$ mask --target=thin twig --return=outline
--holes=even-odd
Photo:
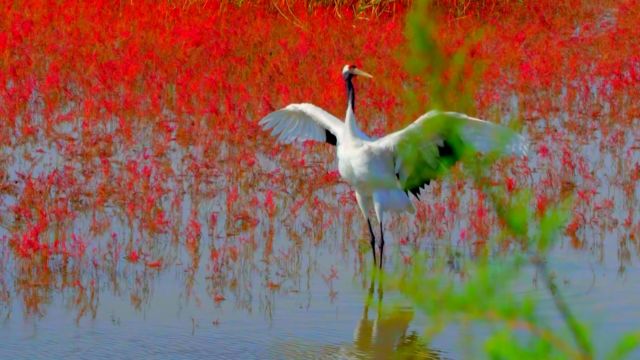
[[[583,358],[588,359],[592,359],[593,357],[592,351],[587,338],[585,338],[578,322],[561,294],[559,290],[555,289],[545,261],[544,261],[537,256],[533,256],[531,261],[540,273],[546,286],[550,293],[556,307],[573,336],[582,353]]]

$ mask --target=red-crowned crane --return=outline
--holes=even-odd
[[[315,105],[307,103],[291,104],[264,117],[259,124],[282,142],[289,143],[295,140],[316,140],[336,146],[339,172],[342,178],[354,188],[358,205],[367,221],[371,238],[374,266],[376,265],[375,237],[370,215],[373,210],[378,221],[380,230],[379,253],[379,264],[382,269],[384,246],[383,220],[385,212],[415,212],[408,193],[418,197],[422,188],[453,165],[470,149],[478,152],[525,156],[527,152],[527,146],[523,137],[506,127],[458,113],[433,110],[421,116],[407,127],[378,139],[372,139],[362,132],[356,124],[355,109],[355,91],[352,80],[356,76],[372,78],[372,76],[353,65],[346,65],[341,71],[347,87],[348,103],[344,122]]]

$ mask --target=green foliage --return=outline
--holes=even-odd
[[[413,3],[412,9],[407,16],[405,29],[405,33],[408,40],[408,55],[406,59],[406,69],[412,74],[424,80],[430,108],[453,110],[464,112],[471,112],[474,107],[473,94],[483,67],[477,62],[472,64],[466,61],[470,48],[481,38],[481,32],[470,34],[461,45],[450,54],[438,41],[438,27],[434,14],[439,11],[437,6],[432,6],[430,1],[420,0]],[[420,94],[409,91],[407,97],[410,109],[419,111],[424,108],[424,99]]]
[[[455,160],[462,160],[464,170],[484,192],[504,226],[501,235],[486,240],[485,251],[480,251],[473,257],[460,260],[460,273],[464,274],[463,280],[451,277],[449,262],[441,255],[430,256],[420,253],[414,255],[411,265],[400,267],[392,276],[391,286],[399,290],[419,310],[428,316],[429,324],[424,331],[427,342],[449,324],[479,324],[492,330],[484,343],[485,357],[492,359],[591,359],[595,356],[589,327],[574,316],[570,305],[564,299],[547,267],[547,256],[570,218],[572,205],[572,198],[560,199],[546,207],[542,213],[535,213],[532,191],[527,188],[510,193],[490,181],[493,167],[501,152],[499,148],[479,160],[474,149],[457,140],[460,129],[456,121],[444,116],[434,116],[415,139],[407,139],[406,148],[414,147],[430,134],[439,134],[452,146]],[[409,43],[409,55],[406,61],[407,70],[425,80],[423,91],[410,92],[407,97],[414,110],[426,108],[423,99],[428,98],[431,106],[445,110],[473,111],[473,90],[481,67],[476,64],[467,64],[467,48],[481,35],[471,34],[468,41],[452,53],[448,52],[436,41],[438,29],[429,1],[416,1],[412,10],[407,17],[406,32]],[[523,294],[514,290],[515,283],[524,276],[524,268],[534,269],[551,296],[556,309],[565,326],[557,328],[539,315],[537,299],[532,295]],[[620,339],[608,359],[623,359],[640,345],[640,333],[631,333]],[[422,161],[422,167],[436,175],[440,175],[451,167],[449,163],[432,164]],[[504,238],[519,240],[508,251],[496,252],[491,250],[500,249]],[[503,144],[507,144],[513,132],[507,129],[502,134]],[[424,148],[424,157],[436,150]]]
[[[541,219],[539,229],[540,227],[539,236],[533,241],[537,247],[539,252],[544,253],[549,249],[560,230],[563,229],[569,218],[571,201],[570,199],[566,199],[559,204],[546,210]]]
[[[611,353],[607,357],[607,359],[612,360],[617,360],[626,358],[633,350],[637,349],[640,344],[640,332],[633,332],[628,334],[627,334],[620,339]]]
[[[531,191],[526,189],[518,192],[509,198],[507,208],[503,215],[508,227],[518,236],[526,236],[528,231],[530,220],[532,217],[532,212],[529,206],[532,196]]]

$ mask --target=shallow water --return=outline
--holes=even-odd
[[[152,232],[140,224],[129,224],[117,202],[99,214],[86,210],[61,232],[73,234],[67,242],[71,253],[82,244],[88,246],[82,256],[52,255],[46,265],[16,256],[10,242],[14,233],[9,223],[3,226],[0,262],[4,270],[0,276],[1,358],[101,358],[124,357],[169,358],[383,358],[405,351],[419,358],[445,359],[465,357],[458,328],[448,328],[427,347],[420,337],[427,320],[409,307],[396,292],[381,293],[379,279],[369,279],[370,254],[363,223],[345,184],[330,185],[312,194],[324,202],[309,201],[297,206],[295,193],[309,191],[303,177],[274,171],[281,160],[258,155],[258,166],[248,171],[239,166],[213,180],[201,181],[186,171],[190,159],[204,156],[195,149],[187,151],[174,144],[165,162],[173,167],[173,176],[157,179],[167,187],[159,202],[177,223],[170,231]],[[591,202],[584,212],[590,219],[574,237],[565,236],[552,252],[551,265],[561,289],[580,317],[593,326],[595,346],[602,354],[622,332],[638,329],[636,306],[640,301],[637,237],[620,225],[630,212],[632,224],[638,221],[639,186],[636,181],[629,197],[618,177],[630,175],[621,171],[616,151],[601,151],[602,136],[596,132],[590,140],[570,144],[594,178],[574,180],[576,188],[595,187]],[[474,192],[468,188],[455,194],[464,206],[445,220],[427,218],[432,226],[417,225],[419,217],[401,216],[388,223],[388,269],[414,248],[440,253],[439,249],[454,248],[463,256],[472,256],[472,240],[461,239],[461,230],[468,228],[474,215],[467,207],[474,203]],[[19,157],[35,150],[28,147],[15,153],[8,174],[10,181],[29,171],[34,178],[67,164],[69,160],[52,150],[41,151],[30,161]],[[563,326],[546,290],[536,287],[533,270],[523,275],[517,287],[523,292],[539,295],[542,315]],[[432,218],[437,211],[430,206],[450,196],[451,184],[444,180],[426,193],[421,204]],[[533,171],[530,181],[537,187],[549,176],[542,170],[562,167],[559,157],[546,163],[532,155],[527,164]],[[265,192],[271,185],[276,193],[275,212],[269,213]],[[3,209],[11,209],[18,201],[18,192],[3,195]],[[145,151],[140,148],[111,160],[124,164]],[[307,162],[327,163],[328,152],[322,151]],[[631,150],[637,135],[629,131],[623,148]],[[633,164],[640,160],[639,152],[630,150],[626,162]],[[127,261],[131,249],[140,249],[141,260]],[[95,232],[96,218],[110,220],[104,229]],[[239,150],[222,146],[220,158]],[[532,138],[533,148],[550,138]],[[198,236],[189,236],[190,226],[197,227]],[[473,330],[482,339],[485,329]],[[56,232],[48,232],[47,238],[53,240]],[[229,201],[235,195],[240,206]],[[96,188],[89,184],[84,185],[90,192]],[[441,220],[443,229],[433,224]]]
[[[95,301],[95,312],[78,318],[79,306],[73,295],[53,291],[44,315],[25,317],[23,306],[17,298],[10,306],[11,313],[2,322],[3,345],[0,351],[1,358],[111,358],[115,356],[155,358],[384,358],[398,350],[397,346],[420,334],[425,320],[408,308],[401,308],[399,315],[388,309],[384,311],[375,302],[380,295],[377,289],[372,291],[373,303],[368,303],[369,283],[362,284],[361,277],[345,262],[328,261],[339,269],[340,277],[328,286],[318,271],[298,287],[285,287],[275,290],[253,289],[250,301],[227,293],[226,300],[216,303],[207,292],[207,280],[198,276],[190,297],[185,294],[183,269],[177,267],[163,272],[148,282],[149,292],[137,309],[131,296],[124,291],[119,295],[108,289],[100,290]],[[624,275],[619,275],[615,256],[610,256],[604,264],[597,263],[588,255],[559,250],[552,265],[564,284],[561,288],[579,316],[594,325],[595,346],[606,347],[623,332],[637,329],[636,303],[640,302],[640,292],[633,279],[640,275],[636,266],[628,268]],[[459,340],[453,328],[436,338],[430,349],[421,344],[405,347],[425,358],[459,358]],[[546,291],[536,289],[524,278],[523,292],[540,292],[543,314],[560,322]],[[318,258],[330,259],[330,253],[319,251]],[[393,304],[394,294],[384,294],[388,303]],[[616,248],[608,249],[615,254]]]

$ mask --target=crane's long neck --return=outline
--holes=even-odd
[[[345,80],[347,89],[348,99],[347,110],[345,118],[347,134],[351,137],[356,137],[357,132],[358,128],[356,123],[355,114],[355,90],[352,81],[352,75],[348,75]]]

